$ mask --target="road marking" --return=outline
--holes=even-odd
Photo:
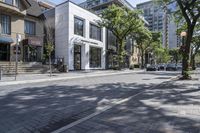
[[[172,80],[177,78],[177,76],[176,76],[174,77],[173,77],[167,80],[162,82],[159,84],[149,88],[145,89],[142,91],[136,94],[124,99],[118,101],[112,102],[110,106],[106,107],[105,107],[101,110],[91,114],[85,117],[80,119],[65,126],[59,129],[52,132],[53,133],[61,133],[79,124],[92,118],[98,115],[103,113],[108,110],[111,109],[116,106],[124,103],[136,97],[141,94],[142,94],[148,90],[151,90],[155,88],[160,86],[161,85],[166,82],[168,82]]]

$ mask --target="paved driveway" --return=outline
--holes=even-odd
[[[140,73],[130,74],[109,76],[103,77],[83,78],[71,80],[67,80],[56,82],[49,82],[37,84],[29,84],[23,85],[7,86],[1,87],[0,92],[0,133],[12,133],[45,132],[49,132],[57,129],[63,126],[74,122],[105,107],[111,105],[113,101],[118,101],[143,91],[161,83],[162,82],[168,80],[174,76],[178,73],[162,72],[138,72]],[[137,100],[136,101],[132,101],[116,107],[115,111],[120,111],[121,107],[122,114],[121,118],[130,116],[135,114],[130,114],[129,110],[123,109],[130,104],[133,106],[129,109],[133,109],[137,110],[137,106],[139,105],[143,106],[145,104],[141,101]],[[139,118],[143,111],[147,111],[147,107],[142,107],[138,109],[140,115],[136,114]],[[151,98],[155,97],[162,96],[150,91],[148,93],[152,93]],[[144,100],[148,98],[148,94],[144,94],[141,100]],[[112,116],[113,112],[105,112],[111,114],[107,119]],[[145,119],[145,112],[144,113],[144,121],[147,117],[147,115]],[[127,112],[127,116],[122,115]],[[114,120],[119,119],[121,123],[120,117]],[[76,130],[69,129],[76,132]],[[93,129],[85,131],[92,131]],[[156,100],[160,100],[159,98]]]

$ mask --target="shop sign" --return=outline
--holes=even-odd
[[[38,46],[42,46],[42,42],[40,38],[34,37],[29,37],[28,39],[28,43],[29,45]]]

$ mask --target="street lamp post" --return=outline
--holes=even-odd
[[[16,56],[15,69],[15,80],[17,80],[18,66],[18,49],[19,43],[21,40],[21,36],[22,35],[18,34],[16,36],[16,51],[15,52]]]
[[[181,33],[180,35],[182,40],[182,47],[185,50],[185,39],[187,35],[187,32],[184,31],[182,32]],[[182,74],[184,76],[184,70],[183,70],[184,68],[183,67],[184,64],[183,63],[184,62],[184,58],[182,58]],[[182,51],[185,52],[185,51]],[[184,54],[184,53],[183,53]]]

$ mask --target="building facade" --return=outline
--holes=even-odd
[[[79,6],[69,1],[68,1],[56,6],[55,11],[55,17],[56,15],[55,22],[55,56],[58,58],[64,58],[64,64],[67,65],[69,70],[76,70],[99,69],[105,69],[105,57],[106,53],[105,36],[105,28],[100,28],[96,23],[96,21],[101,19],[95,14],[94,14],[87,10],[82,8]]]
[[[16,54],[18,54],[18,60],[21,61],[27,62],[34,61],[41,61],[42,57],[43,45],[43,24],[40,18],[41,13],[42,13],[36,1],[32,0],[0,0],[0,33],[0,61],[15,61]],[[21,40],[19,43],[19,48],[17,53],[16,51],[16,38],[17,34],[21,36]]]
[[[129,8],[130,10],[134,10],[134,8],[130,3],[125,0],[87,0],[86,1],[80,4],[80,6],[97,14],[101,14],[102,11],[108,8],[108,6],[112,5],[113,4],[120,6],[124,6]],[[106,30],[106,69],[114,69],[117,64],[116,59],[115,59],[117,55],[117,44],[116,37],[108,30]],[[127,54],[124,59],[124,63],[123,67],[126,68],[130,66],[132,64],[139,64],[139,53],[135,53],[133,52],[138,52],[137,48],[135,47],[133,39],[127,38],[126,45],[125,49]]]
[[[137,9],[139,9],[143,11],[143,15],[145,19],[146,20],[147,20],[149,24],[148,27],[150,31],[162,32],[162,37],[163,47],[170,48],[176,48],[178,44],[177,39],[178,39],[176,33],[177,25],[176,27],[175,23],[172,18],[168,15],[168,11],[169,7],[167,7],[165,8],[158,5],[152,1],[148,1],[137,5]]]

